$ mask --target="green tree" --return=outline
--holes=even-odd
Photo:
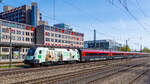
[[[145,48],[141,51],[144,52],[150,53],[150,49],[147,48],[147,47],[143,47]]]
[[[126,50],[126,46],[122,46],[120,50],[121,51],[126,51],[131,52],[131,50],[129,46],[128,45]]]

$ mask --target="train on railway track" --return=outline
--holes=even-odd
[[[67,49],[59,48],[54,48],[38,47],[33,47],[28,50],[27,55],[24,61],[25,64],[28,64],[32,66],[40,66],[56,64],[70,63],[85,62],[94,61],[105,60],[116,59],[131,58],[142,57],[149,56],[150,54],[148,53],[133,52],[129,52],[113,51],[109,51],[95,50],[79,49],[73,49],[65,48]]]

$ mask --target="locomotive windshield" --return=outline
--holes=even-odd
[[[28,50],[27,56],[33,56],[34,54],[36,49],[34,48],[32,48]]]

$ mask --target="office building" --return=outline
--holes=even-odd
[[[82,48],[83,48],[84,34],[82,33],[75,32],[68,29],[69,30],[65,29],[62,29],[57,27],[45,25],[41,25],[37,27],[36,30],[36,44],[42,44],[50,46],[56,46],[67,47]]]
[[[9,6],[4,6],[3,8],[3,12],[0,13],[0,19],[3,19],[16,22],[23,23],[27,24],[32,25],[35,27],[40,23],[38,22],[42,20],[42,15],[39,11],[37,4],[38,3],[33,2],[32,5],[32,6],[25,5],[18,7],[14,8]]]
[[[0,43],[5,45],[6,44],[10,42],[10,29],[11,31],[11,35],[12,43],[17,45],[21,44],[19,45],[25,45],[23,46],[27,45],[31,44],[31,45],[35,43],[34,31],[35,29],[33,26],[25,24],[13,22],[14,21],[9,21],[0,19]],[[18,58],[24,58],[24,57],[27,53],[28,48],[22,47],[19,48],[13,47],[13,49],[19,51],[20,53],[20,57],[15,57]],[[0,53],[1,55],[5,55],[6,56],[2,58],[8,58],[9,54],[9,47],[2,46],[1,48],[0,46]]]
[[[96,46],[95,48],[94,44],[95,46],[94,41],[85,41],[84,44],[84,48],[93,48],[103,50],[111,50],[116,51],[120,50],[120,49],[122,45],[121,44],[116,42],[112,40],[96,40]]]

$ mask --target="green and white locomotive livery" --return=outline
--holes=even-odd
[[[33,48],[31,48],[29,49],[26,57],[24,61],[24,63],[32,65],[33,64],[43,64],[41,65],[46,64],[60,63],[65,62],[75,62],[80,61],[80,55],[77,49],[69,49],[53,48],[37,47]]]

